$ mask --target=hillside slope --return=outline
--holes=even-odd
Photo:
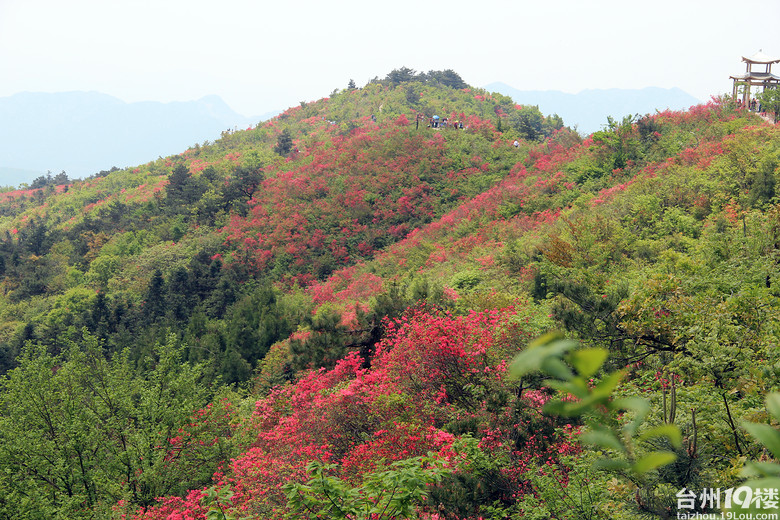
[[[173,156],[62,186],[0,193],[0,253],[3,368],[7,373],[0,396],[0,508],[6,516],[62,518],[265,518],[338,516],[332,502],[383,518],[573,518],[608,513],[615,518],[665,517],[680,488],[733,487],[744,458],[757,458],[761,447],[734,426],[740,420],[765,420],[762,399],[776,387],[778,295],[776,180],[780,155],[780,131],[725,100],[682,111],[625,119],[585,139],[533,108],[516,106],[503,95],[448,86],[453,76],[441,73],[401,78],[396,70],[384,80],[291,109],[268,123]],[[639,479],[591,469],[595,454],[582,443],[583,421],[541,412],[556,392],[539,377],[507,378],[506,366],[534,337],[558,329],[587,346],[607,348],[610,360],[591,380],[595,386],[617,368],[624,369],[618,395],[648,399],[647,427],[676,424],[685,436],[674,450],[677,461]],[[636,457],[663,448],[652,435],[635,445]]]

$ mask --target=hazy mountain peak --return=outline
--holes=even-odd
[[[586,89],[575,94],[554,90],[520,90],[498,81],[483,88],[509,96],[518,104],[537,105],[544,114],[556,113],[561,116],[567,126],[576,126],[581,133],[588,134],[600,129],[607,123],[607,117],[621,118],[626,115],[654,113],[658,110],[683,110],[703,102],[678,88],[647,87],[640,89]]]
[[[44,173],[48,170],[55,172],[64,170],[72,177],[83,177],[114,166],[122,167],[147,161],[151,158],[178,153],[197,143],[217,139],[226,128],[243,127],[259,122],[236,113],[218,95],[209,95],[194,101],[166,103],[151,101],[128,103],[107,94],[96,92],[73,91],[56,93],[24,92],[0,98],[0,138],[4,144],[0,151],[0,185],[14,185],[29,181],[32,174],[20,175],[19,170]]]

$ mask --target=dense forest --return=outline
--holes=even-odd
[[[296,106],[267,122],[135,167],[100,172],[84,180],[70,180],[65,172],[22,189],[0,191],[0,518],[141,520],[329,518],[360,519],[650,519],[722,510],[703,490],[740,488],[748,478],[765,477],[750,489],[778,489],[780,446],[778,389],[780,378],[780,207],[776,189],[780,158],[780,129],[725,96],[687,110],[607,119],[602,130],[584,138],[557,117],[467,84],[452,70],[421,73],[402,67],[359,88],[352,82],[321,100]],[[771,512],[771,497],[757,493],[751,506]]]

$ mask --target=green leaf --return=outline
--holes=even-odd
[[[603,448],[609,448],[621,452],[625,452],[625,448],[622,442],[618,438],[613,431],[602,427],[594,427],[594,429],[581,435],[581,440],[586,443]]]
[[[607,375],[594,387],[592,391],[594,395],[601,399],[610,397],[612,393],[625,375],[625,371],[616,371]]]
[[[656,438],[665,437],[669,439],[673,446],[677,447],[681,447],[681,433],[678,427],[672,424],[665,424],[654,427],[648,430],[639,436],[639,440],[646,440]]]
[[[552,376],[565,381],[570,379],[574,376],[571,371],[561,359],[553,356],[549,356],[544,359],[541,366],[542,371]]]
[[[583,399],[589,396],[589,389],[580,378],[575,378],[570,381],[557,381],[549,380],[544,383],[549,387],[565,395],[571,395],[579,399]]]
[[[748,422],[743,422],[742,425],[750,434],[761,442],[773,455],[776,459],[780,459],[780,432],[775,428],[766,424],[760,424]]]
[[[624,430],[629,436],[633,437],[649,413],[650,409],[649,400],[638,397],[614,399],[609,407],[613,410],[627,410],[635,413],[634,419],[624,426]]]
[[[535,339],[528,344],[529,349],[541,347],[552,344],[564,339],[564,337],[562,333],[558,331],[552,331],[544,334]]]
[[[767,409],[772,416],[776,419],[780,421],[780,393],[770,393],[766,398],[766,403]]]
[[[668,451],[656,451],[650,453],[637,461],[632,467],[633,471],[638,474],[642,474],[657,468],[671,463],[677,458],[676,454]]]
[[[601,348],[589,348],[573,351],[569,356],[569,360],[581,376],[588,378],[594,375],[602,366],[608,355],[608,350]]]
[[[558,400],[551,400],[543,405],[542,411],[546,414],[550,415],[565,416],[569,416],[568,413],[569,413],[565,402]]]
[[[543,408],[543,412],[552,415],[557,415],[567,417],[577,417],[593,411],[593,400],[590,396],[585,399],[570,401],[563,401],[559,400],[553,401],[549,401]]]
[[[745,477],[761,477],[780,476],[780,464],[769,462],[764,462],[748,461],[745,465],[740,473],[740,476]]]
[[[526,349],[515,357],[509,367],[510,378],[519,378],[530,373],[542,371],[546,361],[549,359],[556,359],[561,360],[566,352],[578,346],[577,341],[561,339],[564,337],[559,333],[548,333],[538,338],[528,345]],[[560,372],[560,365],[553,364],[544,368],[551,368],[557,372]]]

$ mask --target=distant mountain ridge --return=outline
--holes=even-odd
[[[165,103],[152,101],[128,103],[104,93],[75,91],[60,93],[23,92],[0,99],[0,186],[14,186],[31,181],[49,170],[56,174],[63,170],[72,178],[82,178],[115,166],[122,167],[144,163],[156,158],[178,153],[197,143],[217,139],[223,130],[246,127],[275,116],[278,111],[250,118],[236,113],[219,96],[211,95],[194,101]],[[496,81],[483,88],[509,96],[517,103],[537,105],[544,114],[559,114],[567,126],[576,127],[580,133],[588,134],[603,128],[609,115],[619,119],[628,114],[644,114],[666,109],[681,110],[700,103],[698,99],[677,88],[667,89],[653,87],[637,90],[614,89],[600,90],[594,89],[572,94],[556,91],[524,91]]]
[[[528,91],[520,90],[499,81],[485,86],[487,90],[510,96],[517,104],[536,105],[546,115],[556,113],[562,117],[566,125],[572,127],[577,126],[579,133],[588,134],[600,130],[606,125],[608,116],[619,119],[627,115],[655,113],[659,109],[684,110],[703,102],[678,88],[669,88],[649,87],[641,89],[588,89],[575,94],[571,94],[558,91]]]
[[[147,162],[157,157],[178,153],[197,143],[219,138],[222,131],[257,124],[261,118],[248,118],[236,113],[219,96],[211,95],[194,101],[164,103],[151,101],[128,103],[106,94],[95,92],[76,92],[54,93],[23,92],[0,99],[0,185],[15,185],[22,182],[29,182],[32,172],[44,173],[48,170],[57,173],[63,170],[72,178],[84,177],[115,166],[122,167]]]

